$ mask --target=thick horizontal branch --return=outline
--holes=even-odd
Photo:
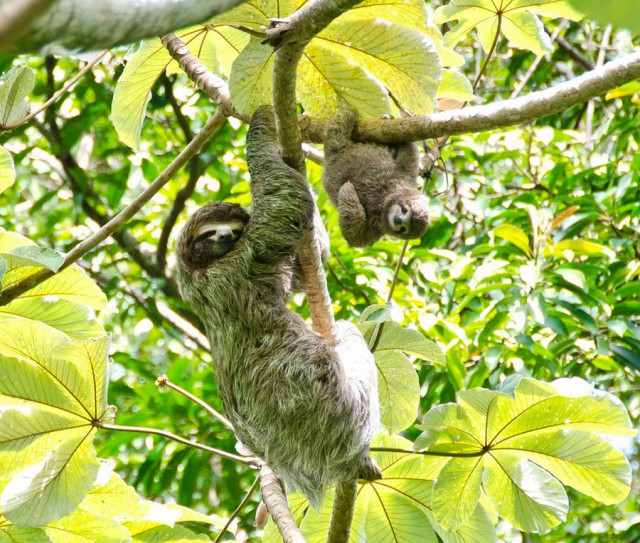
[[[189,26],[202,23],[214,16],[236,6],[246,0],[91,0],[57,0],[48,4],[35,19],[20,27],[13,24],[5,33],[19,33],[20,37],[13,42],[0,33],[0,54],[17,54],[42,50],[46,53],[59,53],[65,51],[86,51],[109,48],[168,33]],[[0,0],[0,13],[11,7],[18,0]],[[26,3],[22,0],[18,4]]]
[[[458,134],[480,132],[499,129],[530,122],[549,115],[555,114],[604,94],[620,86],[640,78],[640,51],[617,59],[570,81],[558,84],[547,89],[514,99],[497,102],[488,105],[471,107],[421,116],[358,123],[354,136],[355,140],[390,144],[436,138]],[[301,121],[304,141],[322,142],[327,120],[308,117],[304,117]]]

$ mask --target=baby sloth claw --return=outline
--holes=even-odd
[[[338,209],[340,226],[343,236],[350,246],[358,247],[371,245],[385,234],[405,239],[419,238],[424,234],[429,223],[428,198],[416,188],[416,178],[419,173],[419,151],[415,143],[390,146],[367,143],[353,143],[351,136],[358,119],[357,110],[347,110],[340,113],[329,123],[325,136],[325,163],[323,173],[323,184],[331,201]]]

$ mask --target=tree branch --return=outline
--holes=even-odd
[[[226,119],[218,109],[202,129],[171,163],[148,187],[125,208],[90,237],[76,245],[67,255],[59,271],[68,267],[116,232],[134,216],[191,158],[197,154]],[[4,290],[0,295],[0,306],[4,305],[55,274],[51,271],[43,269]]]
[[[296,85],[298,64],[306,46],[312,38],[338,16],[362,0],[312,0],[285,20],[274,21],[274,27],[268,30],[266,42],[277,48],[274,65],[274,105],[278,127],[278,132],[283,158],[290,166],[305,174],[305,159],[301,144],[301,133],[297,113]],[[324,228],[316,210],[316,229],[303,238],[299,252],[299,259],[303,273],[304,285],[314,326],[317,332],[327,338],[331,338],[334,321],[333,313],[325,276],[322,266],[322,249],[320,236],[324,235]]]
[[[335,496],[329,530],[327,543],[343,543],[349,541],[350,531],[354,513],[354,505],[357,495],[357,481],[353,480],[336,484]]]
[[[216,538],[212,543],[219,543],[223,538],[226,532],[229,528],[234,519],[236,519],[242,510],[246,505],[248,503],[260,480],[260,477],[258,476],[239,505],[234,511],[225,524]]]
[[[267,465],[263,465],[260,471],[262,498],[270,513],[285,543],[306,543],[302,535],[289,508],[285,493],[275,473]]]
[[[7,2],[0,2],[0,45],[0,50],[11,46],[28,32],[28,27],[43,11],[52,7],[56,0],[15,0]]]
[[[608,92],[622,85],[640,78],[640,51],[611,61],[602,67],[586,73],[574,79],[534,93],[514,99],[497,102],[488,105],[471,107],[426,115],[393,119],[385,119],[367,122],[359,122],[354,133],[354,140],[391,144],[442,137],[457,134],[479,132],[499,129],[530,122],[565,110]],[[322,142],[327,120],[305,117],[300,121],[305,141]]]
[[[6,34],[20,33],[22,39],[14,41],[6,39],[5,33],[0,33],[0,54],[14,54],[44,50],[49,53],[59,53],[65,50],[71,51],[104,49],[168,33],[178,29],[202,23],[214,16],[236,6],[246,0],[94,0],[90,2],[83,0],[57,0],[55,9],[29,11],[30,25],[9,19]],[[51,0],[30,1],[0,0],[0,15],[15,4],[28,5],[38,5],[52,4]]]
[[[178,63],[180,67],[195,84],[200,89],[216,103],[217,103],[226,117],[232,116],[245,122],[248,123],[249,119],[241,115],[232,104],[228,88],[226,82],[211,72],[207,68],[197,57],[190,53],[187,46],[179,37],[174,34],[170,33],[160,39],[174,60]]]
[[[106,423],[96,422],[96,427],[108,430],[148,434],[161,436],[185,445],[202,450],[239,463],[254,467],[260,462],[257,458],[239,456],[222,450],[207,446],[197,442],[188,440],[167,431],[154,428],[127,426],[123,426]]]

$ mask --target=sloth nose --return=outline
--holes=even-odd
[[[403,224],[405,221],[404,222],[404,217],[399,215],[396,215],[393,221],[395,226],[399,226]]]
[[[228,242],[232,240],[232,234],[229,232],[222,232],[218,234],[218,241],[223,242]]]

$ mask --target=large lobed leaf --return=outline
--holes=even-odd
[[[476,29],[483,48],[486,52],[490,51],[498,33],[501,32],[517,47],[530,50],[539,55],[553,50],[550,39],[537,15],[552,17],[564,17],[578,21],[582,16],[572,9],[565,0],[452,0],[452,2],[437,9],[435,15],[436,23],[443,24],[454,20],[458,23],[444,36],[444,41],[447,46],[454,46],[472,30]]]
[[[458,404],[448,404],[436,407],[424,417],[421,427],[424,431],[415,443],[416,449],[453,456],[440,471],[434,484],[432,503],[433,515],[446,531],[457,530],[469,519],[480,501],[482,489],[493,502],[499,514],[520,530],[531,532],[544,532],[559,524],[566,516],[568,501],[563,485],[568,485],[606,504],[618,503],[628,495],[630,480],[630,466],[625,456],[601,436],[606,435],[635,436],[624,406],[616,398],[606,392],[596,391],[581,379],[562,379],[550,385],[516,376],[506,380],[499,391],[475,389],[458,393]]]

